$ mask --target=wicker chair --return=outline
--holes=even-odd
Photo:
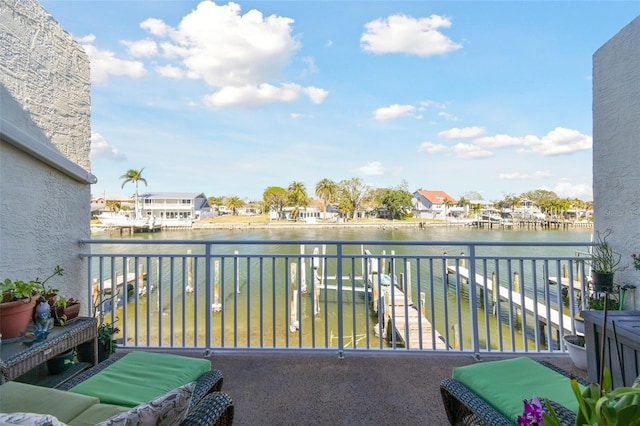
[[[218,426],[231,425],[233,421],[234,413],[234,407],[233,402],[229,395],[221,392],[223,381],[223,377],[220,371],[213,369],[202,375],[198,380],[190,402],[186,417],[181,424],[183,426],[210,426],[214,425]],[[118,357],[112,357],[87,370],[58,387],[61,390],[68,390],[104,369],[118,360]]]
[[[440,387],[442,398],[449,421],[451,425],[485,426],[513,426],[514,423],[495,409],[479,396],[470,390],[463,384],[453,379],[449,378],[442,381]],[[556,403],[551,400],[551,404],[559,419],[562,425],[571,426],[575,424],[575,413]],[[570,376],[567,372],[551,364],[544,361],[538,361],[543,365],[567,377]],[[586,386],[588,382],[576,377],[579,383]]]

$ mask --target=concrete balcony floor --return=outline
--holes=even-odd
[[[418,353],[347,352],[341,360],[336,352],[288,351],[237,351],[216,351],[208,356],[212,363],[212,367],[220,370],[224,377],[223,391],[233,397],[235,409],[234,424],[244,425],[449,425],[440,394],[439,385],[442,379],[450,377],[453,368],[478,362],[471,355]],[[578,376],[586,378],[586,371],[575,368],[567,355],[529,354],[530,358],[546,360]],[[480,356],[480,362],[496,360],[515,356],[512,354]],[[204,356],[203,351],[176,352],[191,356]]]

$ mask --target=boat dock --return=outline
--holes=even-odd
[[[511,290],[495,283],[495,277],[488,278],[476,273],[473,281],[483,292],[486,287],[487,291],[491,292],[494,303],[494,314],[498,297],[502,300],[508,301],[517,309],[522,311],[523,309],[531,313],[536,312],[538,317],[539,321],[545,324],[549,324],[559,330],[561,321],[565,332],[572,332],[571,328],[573,321],[571,317],[563,313],[562,315],[555,309],[549,307],[543,303],[537,302],[516,290]],[[468,269],[461,265],[446,265],[447,275],[447,281],[450,274],[461,277],[463,282],[470,282],[470,273]],[[561,281],[569,285],[568,279],[561,278]],[[557,278],[553,277],[554,280],[557,284]],[[552,278],[549,278],[550,283]]]

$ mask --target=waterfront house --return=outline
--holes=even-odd
[[[461,216],[464,212],[463,207],[458,206],[458,201],[453,197],[441,190],[418,190],[413,193],[413,213],[415,217],[446,220],[449,218]]]
[[[141,209],[142,215],[152,217],[163,220],[197,220],[212,216],[212,209],[204,193],[188,192],[156,192],[142,194],[138,196]]]

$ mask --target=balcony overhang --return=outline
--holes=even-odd
[[[41,142],[32,136],[26,133],[8,121],[0,119],[0,141],[7,143],[19,150],[44,163],[66,175],[79,182],[89,184],[93,184],[97,183],[97,177],[90,173],[60,153],[51,146]]]

